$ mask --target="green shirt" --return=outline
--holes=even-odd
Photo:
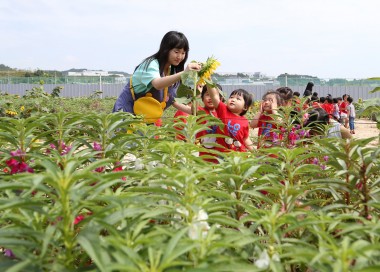
[[[153,79],[161,77],[159,70],[159,63],[157,59],[155,59],[150,62],[148,66],[146,66],[147,62],[143,62],[135,71],[132,77],[132,82],[134,89],[135,93],[138,94],[146,93],[153,88],[152,83]]]

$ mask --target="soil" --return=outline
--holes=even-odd
[[[380,130],[376,127],[376,122],[366,119],[356,119],[355,122],[355,134],[353,134],[354,139],[355,138],[364,139],[372,137],[378,137],[375,140],[370,142],[371,147],[372,146],[379,146],[379,136]]]

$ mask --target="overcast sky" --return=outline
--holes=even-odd
[[[322,78],[362,78],[380,76],[380,22],[379,18],[380,0],[186,0],[50,0],[0,0],[0,63],[18,69],[67,70],[73,68],[84,68],[92,70],[121,71],[131,73],[136,65],[146,57],[155,53],[164,34],[172,29],[182,32],[188,37],[190,45],[189,60],[205,61],[208,56],[214,55],[222,63],[216,72],[261,72],[270,76],[276,76],[282,73],[297,74],[305,74]]]

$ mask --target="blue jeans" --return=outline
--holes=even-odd
[[[355,122],[355,117],[349,117],[349,124],[350,130],[354,130],[355,129],[354,120]]]

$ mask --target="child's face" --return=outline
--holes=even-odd
[[[262,102],[262,111],[269,112],[271,112],[273,110],[278,109],[278,104],[276,96],[273,94],[269,94],[265,96]]]
[[[240,115],[245,109],[245,101],[243,96],[236,94],[229,96],[227,103],[227,107],[232,113]]]
[[[204,104],[205,108],[209,109],[210,110],[214,110],[215,108],[210,96],[209,92],[207,90],[206,93],[204,95],[202,100]]]

